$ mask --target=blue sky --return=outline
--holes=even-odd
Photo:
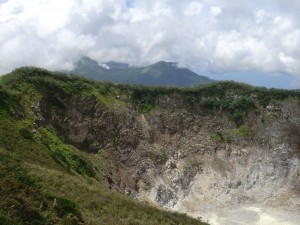
[[[294,79],[291,75],[287,74],[274,74],[255,72],[247,72],[239,71],[235,72],[226,72],[219,74],[212,74],[208,76],[216,80],[233,80],[249,84],[256,86],[260,86],[270,88],[296,89],[300,88],[299,87],[298,84],[294,84]]]
[[[126,4],[128,8],[133,8],[134,7],[134,3],[133,0],[126,0]]]
[[[161,60],[179,62],[202,75],[207,75],[217,79],[233,79],[259,85],[289,88],[300,88],[300,2],[292,0],[263,0],[259,1],[241,0],[141,0],[26,0],[0,0],[0,74],[6,73],[17,67],[29,65],[43,67],[49,69],[71,69],[76,61],[84,55],[88,56],[101,63],[108,61],[116,61],[123,62],[138,66],[148,65]]]

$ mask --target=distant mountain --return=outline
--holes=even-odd
[[[81,75],[87,78],[97,80],[107,80],[118,83],[140,84],[153,86],[156,85],[168,86],[187,87],[208,83],[214,82],[215,81],[205,76],[201,76],[197,74],[186,68],[179,67],[177,63],[171,62],[167,62],[161,61],[149,66],[145,67],[131,67],[127,64],[114,62],[110,62],[100,65],[95,61],[88,57],[82,57],[76,64],[74,68],[70,73]]]

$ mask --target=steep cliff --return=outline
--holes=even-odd
[[[213,224],[264,224],[264,220],[270,211],[273,217],[267,221],[277,221],[281,224],[299,224],[300,198],[300,93],[296,91],[257,88],[232,82],[217,83],[192,89],[156,88],[98,83],[33,68],[22,68],[1,79],[1,104],[16,121],[22,121],[21,135],[31,137],[33,141],[42,143],[49,150],[48,154],[59,164],[58,170],[66,169],[85,176],[95,177],[109,188],[126,194],[154,206],[172,210],[207,219]],[[42,179],[43,173],[35,166],[28,166],[34,175]],[[8,144],[2,140],[2,146],[7,148]]]

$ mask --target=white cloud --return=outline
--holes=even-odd
[[[188,66],[186,64],[179,62],[175,64],[176,67],[182,69],[188,68]]]
[[[210,13],[214,16],[218,16],[222,11],[222,9],[220,7],[214,6],[210,8]]]
[[[261,23],[265,22],[267,15],[266,17],[266,13],[265,10],[261,9],[259,10],[254,12],[255,16],[255,21],[257,24],[261,24]]]
[[[295,59],[295,58],[282,52],[279,53],[279,58],[281,62],[282,62],[285,67],[287,72],[291,73],[293,74],[298,72],[296,71],[300,71],[300,61],[299,59]]]
[[[101,67],[107,70],[110,70],[110,67],[106,64],[100,64]]]
[[[133,1],[107,0],[9,0],[0,2],[0,73],[5,73],[16,67],[24,65],[33,65],[45,67],[51,69],[62,69],[71,68],[73,62],[83,55],[91,56],[99,62],[112,61],[119,61],[139,65],[144,65],[161,60],[181,62],[188,65],[193,65],[194,69],[208,72],[245,71],[255,71],[275,73],[289,73],[300,81],[300,16],[298,12],[300,8],[300,3],[290,0],[284,2],[277,0],[247,1],[233,0],[229,1],[205,0],[201,1],[191,0],[137,0]]]
[[[191,16],[199,14],[202,12],[203,7],[201,3],[194,1],[193,1],[189,3],[185,6],[183,13],[187,16]]]

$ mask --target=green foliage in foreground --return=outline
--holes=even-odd
[[[92,202],[90,206],[95,208],[99,213],[102,220],[102,224],[108,224],[106,225],[115,224],[124,224],[128,225],[132,224],[143,225],[151,225],[155,224],[170,225],[204,225],[207,223],[203,223],[195,219],[189,217],[183,214],[164,211],[157,209],[145,204],[139,203],[138,205],[136,201],[124,197],[118,194],[114,194],[109,196],[103,197],[106,195],[101,195],[102,202]]]
[[[52,201],[54,209],[57,211],[57,215],[61,217],[68,216],[72,215],[73,217],[82,219],[82,216],[80,212],[77,207],[75,202],[67,198],[63,197],[57,197],[47,193],[44,194],[47,199]]]
[[[0,224],[5,225],[21,225],[30,224],[34,225],[53,224],[76,224],[82,220],[81,213],[77,210],[75,205],[73,206],[76,213],[70,211],[67,213],[60,213],[62,207],[64,208],[65,203],[60,201],[54,206],[41,191],[36,182],[26,173],[17,160],[8,154],[3,153],[3,149],[0,154]],[[64,198],[56,198],[60,200]]]

